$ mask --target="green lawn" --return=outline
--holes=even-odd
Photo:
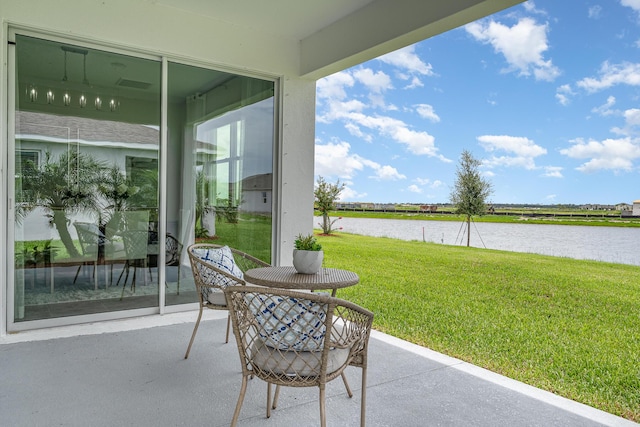
[[[375,313],[375,329],[483,367],[512,378],[623,417],[640,422],[640,267],[537,255],[345,234],[318,237],[325,252],[325,266],[352,270],[360,274],[360,285],[339,291],[339,296],[362,305]]]

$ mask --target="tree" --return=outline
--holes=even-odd
[[[109,230],[122,229],[123,224],[118,222],[123,221],[123,217],[120,213],[131,209],[136,204],[132,202],[132,197],[140,192],[140,188],[134,185],[126,176],[125,172],[120,169],[115,163],[113,166],[105,169],[100,181],[97,185],[97,190],[100,197],[96,210],[99,216],[98,223],[100,229],[104,234],[109,223],[110,225]],[[110,239],[114,236],[108,235],[106,239]]]
[[[492,191],[492,184],[487,180],[482,177],[478,169],[481,164],[480,160],[474,158],[469,151],[464,150],[461,155],[460,162],[456,170],[456,179],[455,184],[450,196],[451,202],[456,208],[455,212],[466,216],[467,226],[467,246],[470,246],[470,225],[471,217],[475,215],[480,216],[484,215],[487,210],[486,201]]]
[[[332,226],[338,219],[330,220],[329,216],[329,212],[335,208],[335,203],[341,193],[345,187],[345,183],[341,184],[339,180],[335,184],[331,184],[325,181],[323,177],[319,176],[317,181],[317,185],[314,191],[316,208],[322,213],[323,219],[321,225],[323,230],[323,234],[331,234]]]
[[[26,213],[37,207],[43,207],[51,225],[55,227],[70,257],[78,257],[79,253],[74,244],[68,229],[69,216],[78,212],[94,211],[97,204],[96,185],[103,180],[104,165],[87,154],[73,152],[61,154],[55,162],[47,151],[44,163],[40,168],[32,167],[22,179],[21,185],[22,191],[22,201]]]

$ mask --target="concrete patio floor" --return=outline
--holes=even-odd
[[[189,312],[25,332],[0,337],[0,426],[226,426],[230,424],[241,383],[239,360],[235,343],[224,344],[225,312],[209,312],[201,325],[189,359],[183,358],[197,312]],[[639,426],[632,422],[509,379],[466,363],[374,331],[371,338],[369,368],[367,380],[367,426],[581,426]],[[284,388],[277,408],[269,419],[265,418],[266,383],[256,379],[250,381],[239,421],[239,426],[319,426],[318,388]],[[349,399],[340,380],[333,381],[327,388],[327,418],[329,426],[359,426],[361,369],[349,368],[346,372],[355,396]]]

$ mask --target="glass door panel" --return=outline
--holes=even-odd
[[[158,306],[158,276],[154,258],[157,252],[158,196],[158,166],[160,133],[160,62],[21,35],[17,35],[15,70],[15,138],[13,154],[15,169],[14,198],[16,202],[13,229],[15,254],[14,273],[14,322]]]
[[[274,82],[170,62],[168,68],[168,120],[169,124],[168,157],[167,230],[186,248],[195,241],[229,245],[270,262],[272,239],[272,196],[275,107]],[[198,301],[185,250],[176,272],[167,269],[167,288],[166,301],[168,305]]]

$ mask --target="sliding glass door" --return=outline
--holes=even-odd
[[[167,229],[178,236],[185,247],[197,241],[231,246],[270,262],[272,239],[272,198],[275,102],[273,82],[219,71],[170,62],[168,66],[168,154]],[[197,300],[192,276],[187,265],[186,274],[181,277],[180,287],[173,288],[171,278],[165,302],[170,305]],[[167,271],[168,277],[176,277]]]
[[[14,321],[21,321],[80,315],[158,305],[158,280],[148,266],[150,233],[158,223],[158,177],[161,62],[42,39],[17,35],[15,62],[15,142],[13,155],[15,168],[15,204],[13,229],[14,265]]]
[[[9,326],[65,318],[72,324],[75,316],[85,316],[138,309],[160,309],[161,301],[168,305],[188,304],[198,301],[185,248],[196,241],[207,241],[236,247],[271,262],[274,130],[275,112],[274,82],[140,55],[131,55],[37,36],[15,34],[13,77],[12,141],[8,154],[14,178],[8,197],[15,202],[9,216],[9,242],[14,260],[7,275],[13,315]],[[163,88],[163,61],[167,79]],[[166,123],[160,122],[166,105]]]

